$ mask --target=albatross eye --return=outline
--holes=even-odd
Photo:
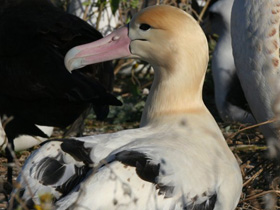
[[[150,29],[152,27],[150,25],[146,24],[140,24],[139,28],[144,31],[146,31]]]

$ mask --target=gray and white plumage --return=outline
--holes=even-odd
[[[219,35],[219,38],[213,53],[212,62],[212,73],[214,81],[215,91],[215,102],[220,116],[224,121],[235,122],[248,123],[252,124],[256,122],[252,114],[246,107],[247,102],[244,96],[243,90],[241,88],[239,79],[237,75],[232,52],[231,38],[230,27],[230,23],[231,11],[234,0],[219,0],[212,5],[209,9],[209,22],[211,25],[212,33],[215,33]]]
[[[233,210],[238,203],[242,187],[242,179],[238,163],[229,148],[218,126],[202,101],[202,87],[208,61],[208,50],[207,41],[201,29],[193,18],[181,10],[168,6],[154,6],[143,10],[136,15],[129,24],[129,29],[125,28],[120,29],[101,41],[74,48],[66,57],[66,66],[71,69],[79,63],[84,66],[83,58],[89,63],[98,61],[91,53],[102,52],[96,56],[102,60],[104,51],[93,50],[97,45],[100,49],[106,47],[111,49],[110,53],[114,54],[113,48],[124,57],[138,57],[151,63],[155,70],[155,78],[143,112],[140,128],[122,131],[114,133],[64,140],[51,141],[45,144],[28,159],[18,180],[22,188],[14,190],[14,194],[19,193],[24,200],[31,204],[31,199],[38,204],[40,193],[49,192],[55,196],[55,209],[113,209],[200,209]],[[117,51],[118,47],[127,47],[131,46],[129,51]],[[30,196],[29,187],[32,191],[34,196]],[[153,54],[155,49],[159,50],[157,54]],[[51,181],[48,177],[57,177]]]
[[[278,0],[271,1],[259,0],[254,1],[246,0],[235,0],[232,10],[231,20],[232,24],[231,28],[233,52],[235,64],[237,68],[237,73],[251,110],[257,122],[263,122],[274,118],[274,114],[272,106],[277,95],[279,95],[279,91],[277,87],[279,82],[279,31],[280,9],[280,1]],[[260,127],[260,128],[267,140],[271,157],[279,156],[280,147],[279,138],[279,129],[273,124],[268,124]]]

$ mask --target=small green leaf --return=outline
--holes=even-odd
[[[90,0],[86,1],[81,4],[84,6],[90,6],[91,2]]]
[[[115,15],[115,14],[119,7],[119,4],[120,0],[110,0],[110,4],[113,15]]]
[[[139,4],[139,0],[132,0],[130,3],[132,8],[134,9],[138,8]]]

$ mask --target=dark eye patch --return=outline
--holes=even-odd
[[[140,24],[139,28],[142,30],[146,31],[150,29],[152,27],[150,25],[146,24]]]

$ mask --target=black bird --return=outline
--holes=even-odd
[[[13,139],[22,134],[32,135],[46,137],[44,133],[35,126],[34,124],[52,126],[63,128],[73,123],[88,107],[93,106],[98,119],[102,119],[106,117],[108,113],[108,105],[121,105],[121,102],[116,99],[102,84],[103,82],[107,87],[111,85],[113,74],[110,63],[96,64],[89,67],[85,67],[83,71],[76,71],[71,74],[66,69],[64,65],[64,56],[69,49],[77,45],[94,41],[103,37],[96,29],[77,17],[66,13],[53,5],[49,0],[0,0],[0,113],[0,117],[4,115],[9,117],[13,117],[11,122],[6,125],[5,130],[9,142],[14,149]],[[8,182],[12,183],[12,168],[8,168]],[[14,161],[10,152],[7,148],[6,153],[9,162]]]

